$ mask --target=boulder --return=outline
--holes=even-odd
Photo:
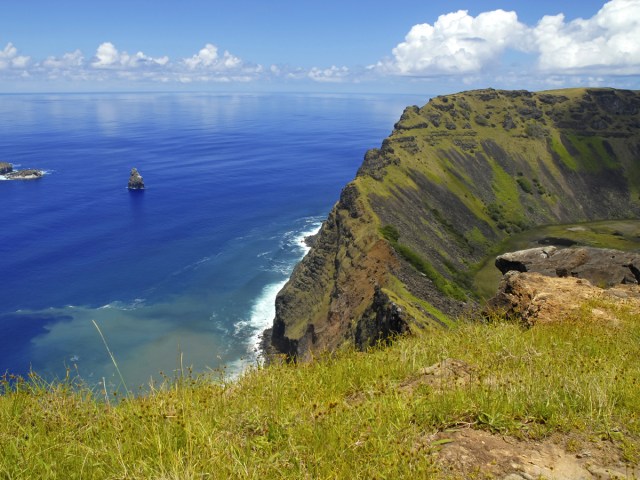
[[[511,271],[503,276],[497,294],[489,300],[483,312],[486,318],[503,317],[519,323],[527,327],[540,323],[561,322],[570,318],[584,315],[605,322],[614,323],[618,321],[618,303],[623,299],[625,306],[634,309],[640,308],[640,290],[637,285],[619,285],[605,290],[593,285],[587,280],[579,278],[563,278],[547,276],[537,273]],[[594,299],[602,304],[596,308],[589,306]]]
[[[13,168],[12,164],[5,162],[0,162],[0,175],[4,175],[4,174],[12,172]]]
[[[640,284],[640,254],[610,249],[604,249],[591,247],[561,248],[549,246],[507,253],[496,257],[495,266],[504,274],[510,271],[527,272],[533,272],[552,277],[573,277],[585,279],[597,286],[608,287],[620,284]]]
[[[144,182],[142,177],[136,168],[131,169],[130,177],[128,183],[128,189],[135,190],[140,190],[145,188]]]

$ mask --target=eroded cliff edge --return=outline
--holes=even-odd
[[[476,303],[470,280],[474,269],[507,235],[540,225],[637,217],[640,212],[640,92],[609,89],[577,89],[536,93],[488,89],[438,97],[422,107],[408,107],[381,148],[368,151],[355,179],[344,188],[340,198],[323,225],[313,248],[298,266],[276,300],[276,314],[272,330],[272,344],[278,352],[305,358],[316,352],[350,343],[363,348],[396,332],[429,330],[451,323],[460,312]]]

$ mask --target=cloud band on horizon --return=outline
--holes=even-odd
[[[408,77],[430,79],[454,76],[464,83],[478,81],[483,78],[498,79],[534,77],[551,84],[557,76],[582,76],[589,82],[598,82],[597,76],[627,76],[640,74],[640,0],[611,0],[589,19],[578,18],[567,22],[563,14],[543,16],[533,27],[521,23],[515,11],[493,10],[472,16],[465,10],[440,15],[433,24],[425,23],[413,25],[402,42],[391,49],[391,56],[366,67],[340,66],[302,68],[277,65],[265,66],[247,61],[209,42],[193,56],[172,60],[167,56],[151,57],[140,51],[134,54],[119,50],[109,41],[100,44],[91,58],[87,59],[80,50],[38,61],[20,53],[10,41],[0,52],[0,79],[90,81],[103,83],[112,81],[178,83],[277,81],[307,81],[327,83],[349,83]],[[504,64],[508,54],[511,63]]]

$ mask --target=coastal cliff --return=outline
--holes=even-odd
[[[576,89],[536,93],[487,89],[437,97],[422,107],[407,107],[389,137],[382,142],[381,148],[368,151],[355,179],[347,185],[323,225],[313,248],[297,267],[276,300],[276,314],[272,330],[272,345],[278,352],[305,359],[322,350],[333,350],[347,343],[363,349],[398,332],[417,332],[448,325],[478,301],[470,283],[475,268],[506,238],[515,233],[542,225],[637,217],[640,212],[640,93],[633,91],[606,89]]]

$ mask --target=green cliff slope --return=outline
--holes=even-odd
[[[433,98],[425,107],[408,107],[381,148],[369,150],[355,180],[346,186],[320,232],[316,245],[298,266],[276,300],[276,315],[272,331],[272,342],[277,351],[305,358],[320,350],[332,350],[349,343],[363,348],[392,334],[409,330],[416,333],[450,324],[458,314],[476,302],[471,286],[472,271],[507,236],[539,225],[637,217],[640,212],[640,92],[606,89],[577,89],[536,93],[521,91],[498,91],[489,89]]]

